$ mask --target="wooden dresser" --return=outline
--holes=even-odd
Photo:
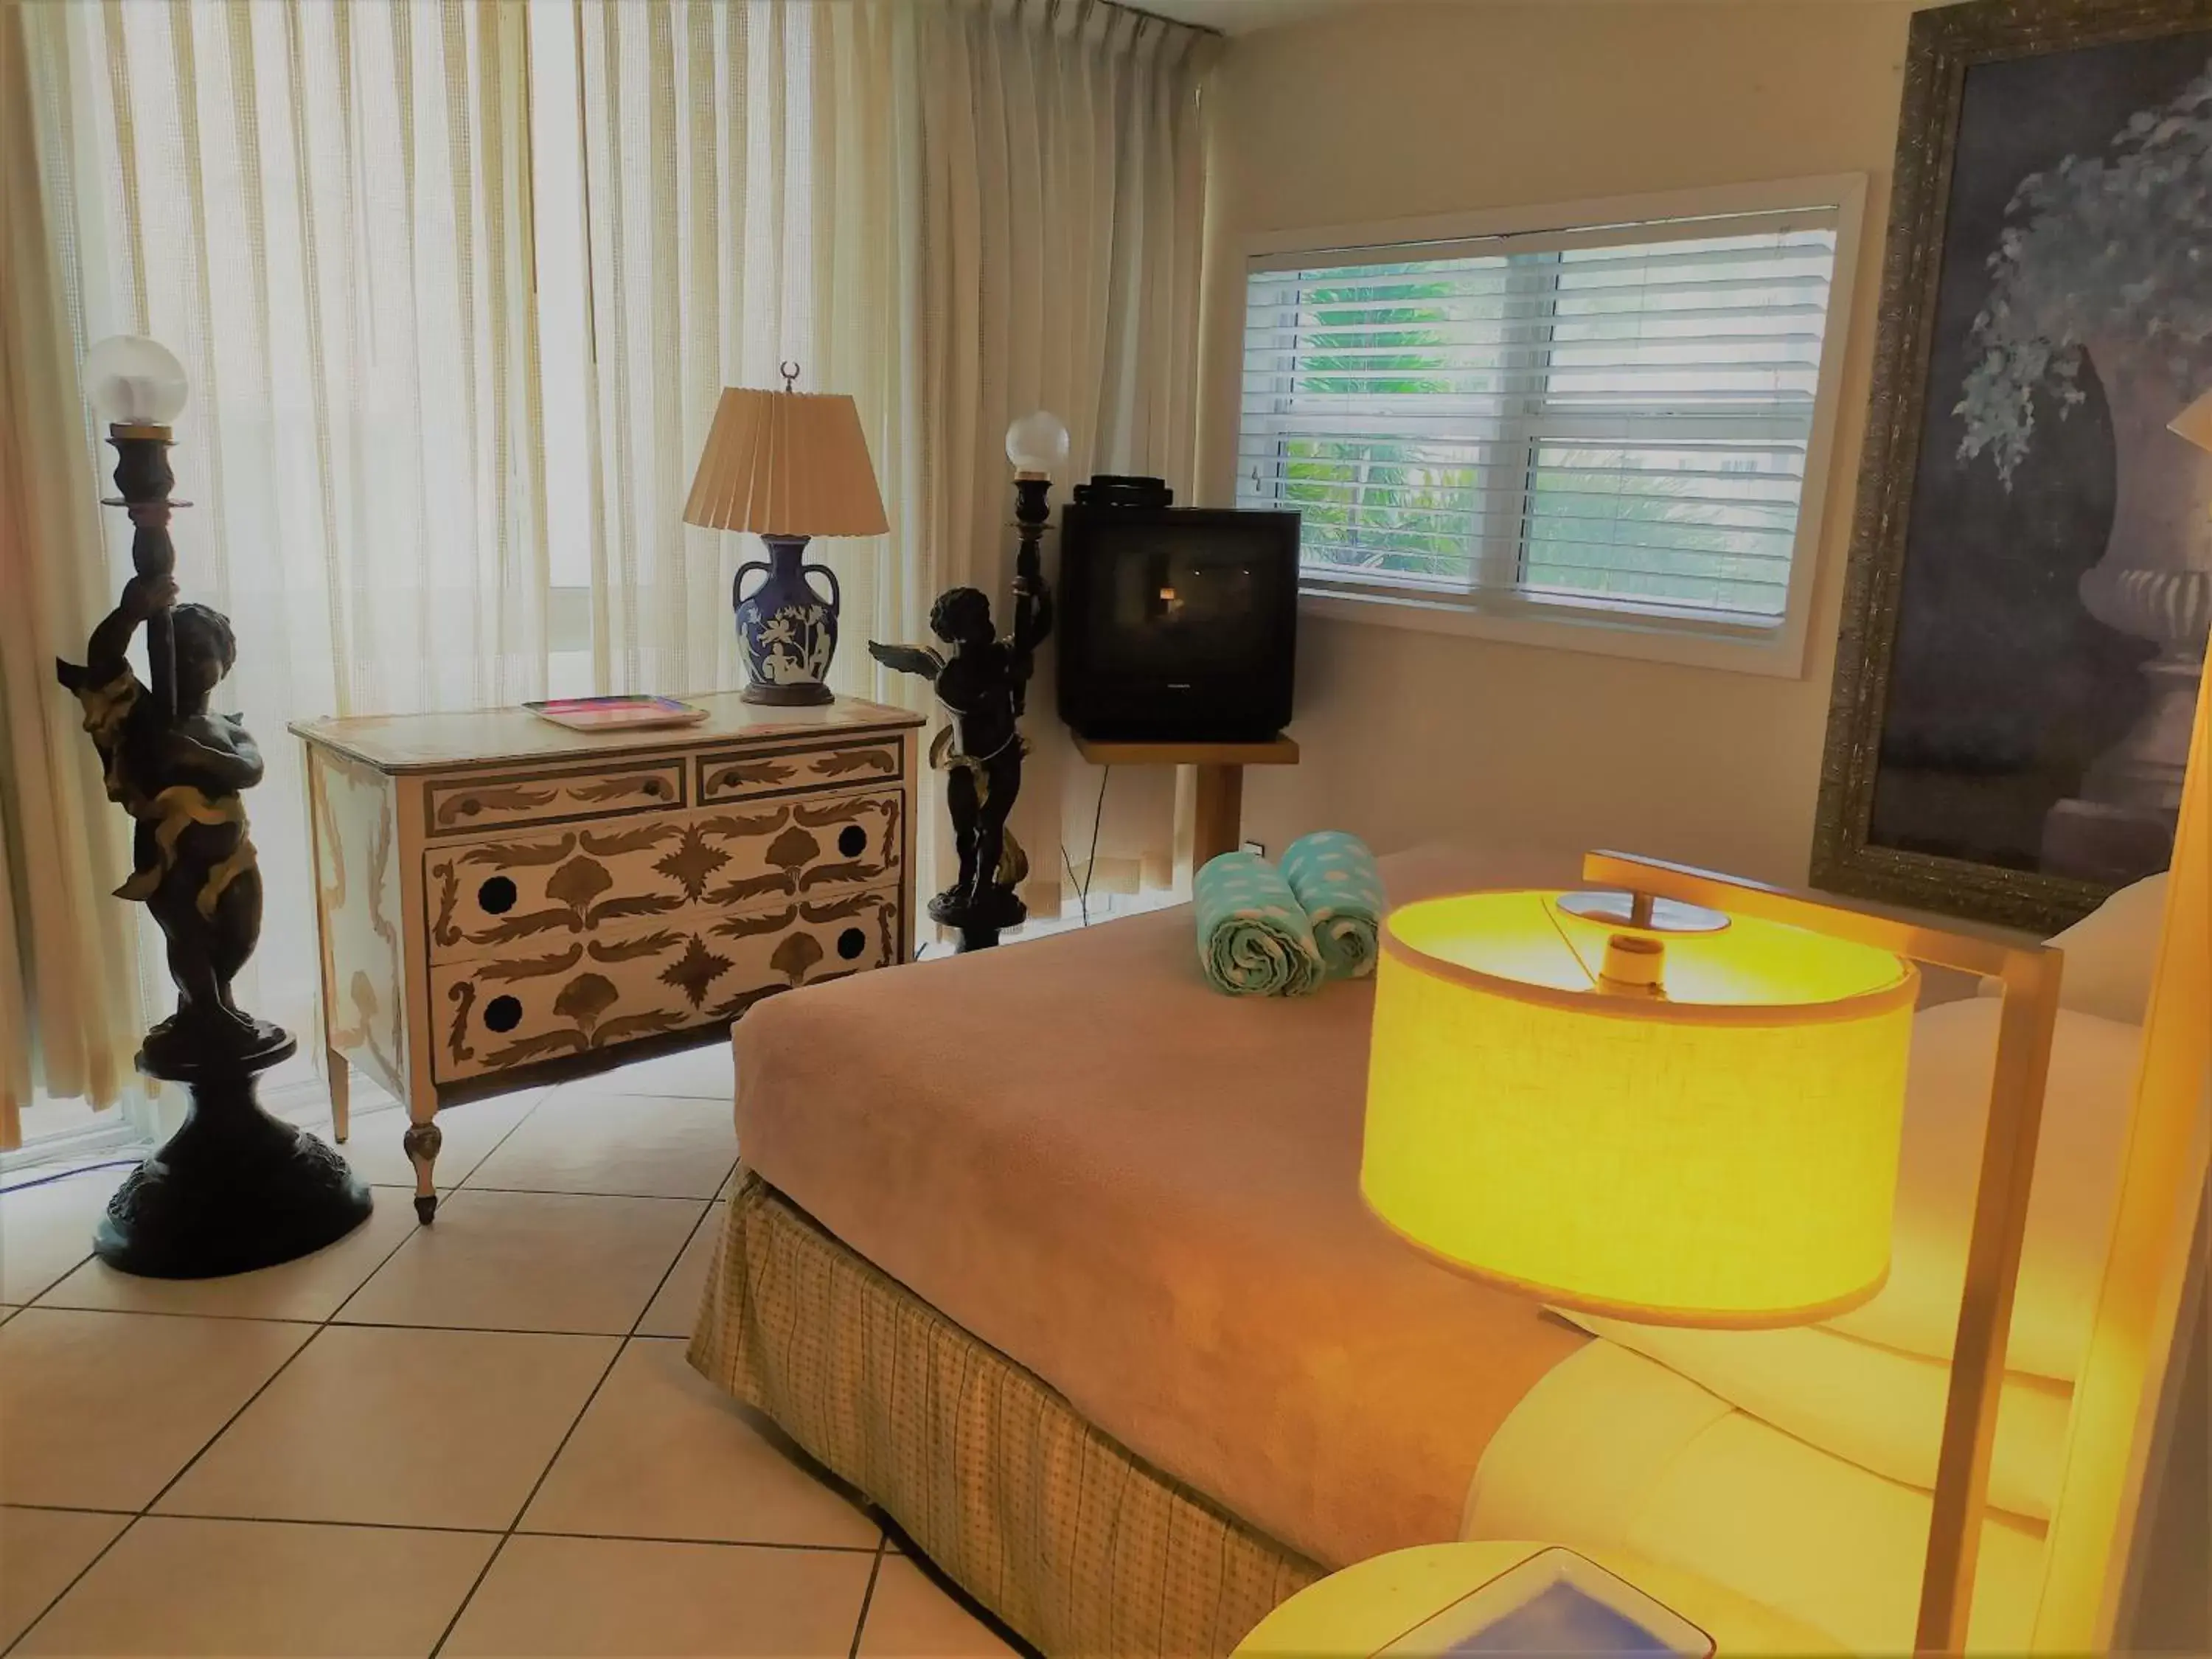
[[[912,933],[914,795],[920,715],[846,698],[820,708],[758,708],[730,693],[693,697],[710,715],[691,727],[586,734],[514,709],[301,722],[314,845],[324,1023],[336,1133],[347,1136],[349,1066],[359,1066],[409,1107],[404,1146],[416,1173],[417,1216],[434,1218],[441,1101],[605,1064],[625,1044],[720,1036],[751,1004],[781,990],[906,961]]]

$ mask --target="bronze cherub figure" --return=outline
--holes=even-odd
[[[994,946],[1002,928],[1018,926],[1028,915],[1016,889],[1028,873],[1028,859],[1007,824],[1019,790],[1027,745],[1018,729],[1038,647],[1050,635],[1054,617],[1052,594],[1041,570],[1037,544],[1045,521],[1044,481],[1018,480],[1021,542],[1013,586],[1015,617],[1012,631],[1002,638],[996,631],[988,596],[974,587],[954,587],[939,595],[931,611],[931,630],[953,650],[949,657],[932,647],[869,643],[870,653],[885,666],[929,679],[949,720],[932,740],[930,763],[945,774],[945,793],[959,860],[957,881],[928,904],[932,919],[960,931],[963,951]]]
[[[114,477],[134,526],[133,574],[113,610],[91,633],[83,665],[57,662],[58,678],[76,697],[102,767],[106,793],[133,819],[132,871],[117,896],[144,903],[163,935],[178,1007],[146,1035],[136,1061],[143,1073],[185,1084],[191,1101],[182,1126],[118,1187],[94,1234],[94,1249],[118,1269],[152,1277],[194,1279],[240,1273],[295,1259],[336,1241],[371,1213],[370,1192],[333,1148],[308,1131],[271,1116],[257,1102],[255,1076],[296,1052],[291,1034],[239,1008],[232,985],[260,937],[264,891],[241,794],[264,780],[264,757],[239,716],[212,712],[210,696],[237,659],[230,622],[210,606],[178,603],[170,523],[169,428],[117,422],[110,431],[120,460]],[[150,685],[137,678],[126,653],[143,627]]]
[[[176,603],[176,582],[167,575],[136,575],[126,583],[118,605],[91,635],[84,665],[58,662],[58,677],[83,706],[85,727],[101,758],[106,794],[134,818],[133,872],[116,896],[145,903],[163,934],[179,1000],[176,1012],[147,1034],[143,1051],[150,1066],[250,1058],[290,1043],[283,1031],[240,1010],[232,995],[231,982],[258,943],[262,917],[262,885],[240,792],[260,783],[265,767],[240,716],[210,712],[210,693],[235,663],[235,638],[227,617],[206,605]],[[139,626],[167,611],[173,632],[176,707],[171,714],[133,672],[125,654]]]

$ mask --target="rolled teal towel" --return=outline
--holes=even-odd
[[[1364,977],[1373,972],[1376,959],[1378,930],[1388,905],[1376,857],[1362,840],[1346,831],[1320,831],[1298,838],[1285,849],[1281,862],[1282,875],[1308,919],[1315,941],[1330,978]]]
[[[1316,990],[1326,975],[1323,962],[1308,921],[1281,873],[1255,854],[1239,851],[1217,855],[1199,870],[1193,884],[1200,958],[1207,979],[1217,989],[1232,995],[1301,995]]]

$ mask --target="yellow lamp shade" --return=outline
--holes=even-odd
[[[1556,894],[1515,890],[1437,899],[1399,908],[1387,921],[1376,992],[1361,1184],[1367,1203],[1390,1227],[1449,1262],[1566,1306],[1653,1322],[1752,1328],[1802,1323],[1871,1297],[1886,1279],[1916,970],[1894,954],[1747,916],[1707,934],[1645,934],[1561,910]],[[1662,995],[1623,986],[1619,965],[1650,960],[1607,945],[1621,935],[1662,944]]]

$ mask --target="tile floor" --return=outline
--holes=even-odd
[[[124,1169],[93,1169],[49,1182],[21,1170],[0,1189],[0,1652],[33,1656],[1006,1655],[1011,1649],[901,1552],[872,1516],[690,1370],[683,1357],[734,1159],[727,1049],[712,1046],[564,1086],[449,1108],[437,1176],[446,1194],[434,1228],[414,1225],[398,1107],[357,1100],[347,1157],[380,1192],[372,1220],[317,1256],[250,1276],[193,1284],[131,1279],[87,1257],[93,1222]]]

